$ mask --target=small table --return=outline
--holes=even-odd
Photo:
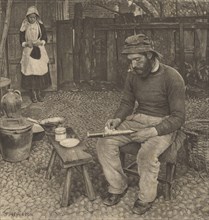
[[[84,179],[85,186],[88,198],[91,200],[95,200],[95,195],[92,183],[89,176],[86,164],[93,162],[93,159],[91,155],[83,151],[84,148],[85,150],[85,145],[81,142],[80,144],[75,147],[71,148],[66,148],[60,145],[59,142],[55,141],[55,137],[49,135],[48,138],[49,142],[53,147],[50,160],[48,166],[45,177],[46,179],[50,179],[51,177],[52,169],[56,156],[58,155],[61,160],[61,164],[62,168],[67,169],[66,179],[65,181],[62,198],[61,205],[63,207],[65,207],[69,205],[69,201],[71,185],[72,168],[74,167],[76,168],[80,167],[81,168]],[[75,133],[72,128],[69,127],[65,130],[67,130],[67,137],[72,138],[77,138],[77,135]]]

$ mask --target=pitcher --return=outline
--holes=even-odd
[[[21,109],[22,99],[21,92],[18,90],[8,89],[8,91],[1,99],[1,106],[4,112],[5,114],[6,112],[7,117],[11,118],[20,117],[21,115]]]

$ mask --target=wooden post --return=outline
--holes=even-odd
[[[2,9],[3,11],[2,6],[2,1],[0,0],[0,33],[2,33],[3,27],[3,12]],[[2,68],[3,62],[3,58],[0,57],[0,78],[3,74],[2,75],[3,66]],[[1,37],[0,39],[1,41]]]
[[[160,6],[160,17],[164,17],[164,9],[163,4],[160,0],[159,4]]]
[[[116,68],[117,61],[117,57],[116,52],[117,54],[116,48],[115,31],[113,30],[111,30],[107,32],[107,61],[108,59],[107,66],[107,81],[111,82],[115,82],[116,84],[118,76],[117,75],[117,66]]]
[[[0,33],[2,33],[2,28],[3,22],[2,24],[3,19],[3,15],[1,14],[3,14],[2,9],[2,1],[0,0]]]
[[[197,28],[195,30],[195,55],[196,65],[202,61],[206,61],[207,49],[207,28],[203,29],[202,27],[200,30],[198,23],[207,23],[207,20],[201,19],[197,20],[196,21],[196,26]]]
[[[178,18],[178,0],[176,0],[175,3],[176,15]]]
[[[73,59],[73,67],[74,81],[76,82],[80,81],[80,73],[81,67],[80,69],[81,62],[80,64],[81,48],[82,28],[82,19],[83,11],[82,4],[80,3],[76,3],[74,7],[74,42]]]
[[[92,67],[92,58],[93,60],[92,52],[93,36],[93,21],[95,21],[91,18],[86,18],[85,17],[83,29],[84,27],[83,34],[82,50],[81,57],[81,61],[82,63],[80,73],[80,79],[89,81],[91,79]]]
[[[3,58],[6,42],[8,32],[9,28],[11,13],[13,0],[8,0],[7,4],[6,15],[5,19],[4,24],[1,40],[0,45],[0,74],[2,74],[3,68],[2,69]]]
[[[200,73],[201,71],[201,67],[207,64],[207,48],[208,34],[207,26],[204,26],[207,28],[199,28],[199,24],[200,25],[208,22],[207,21],[206,19],[198,19],[196,20],[195,37],[194,54],[195,62],[195,66],[196,74]],[[208,82],[207,82],[202,78],[201,77],[199,82],[202,88],[202,85],[207,91],[208,93]],[[204,72],[204,69],[203,70]]]
[[[180,31],[179,35],[180,41],[179,45],[180,63],[180,72],[186,83],[186,79],[185,64],[185,58],[184,43],[184,25],[181,21],[179,24],[179,33]]]

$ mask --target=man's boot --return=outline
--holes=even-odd
[[[137,199],[134,204],[134,208],[133,206],[132,211],[134,214],[142,215],[149,210],[152,206],[152,203],[154,202],[151,202],[143,203],[141,200]]]
[[[42,97],[42,92],[39,90],[37,90],[37,99],[39,102],[43,102],[44,100],[43,95]]]
[[[33,103],[37,103],[37,98],[36,91],[32,89],[31,92],[31,100]]]

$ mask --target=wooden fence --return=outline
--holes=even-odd
[[[58,19],[53,18],[54,12],[58,11],[54,5],[49,6],[54,10],[48,10],[47,2],[39,0],[39,10],[44,17],[43,19],[47,26],[49,41],[46,48],[50,58],[50,68],[53,84],[51,90],[55,90],[65,82],[69,82],[85,80],[105,81],[123,84],[124,80],[126,76],[129,63],[124,55],[120,54],[123,48],[125,38],[133,34],[144,33],[150,37],[154,43],[155,49],[165,56],[161,61],[178,69],[182,76],[186,79],[187,69],[186,71],[185,62],[191,63],[196,68],[198,68],[198,64],[202,62],[208,63],[209,53],[209,49],[208,44],[209,40],[208,27],[208,17],[165,18],[147,18],[135,17],[128,15],[113,18],[83,18],[82,9],[82,4],[75,4],[74,20],[61,20],[57,21],[55,26],[53,21]],[[11,17],[9,33],[7,39],[5,67],[7,75],[12,81],[12,88],[20,89],[20,70],[21,48],[19,42],[19,29],[27,8],[27,0],[16,0],[13,7],[13,12],[16,16]],[[59,0],[52,4],[58,4]]]
[[[58,67],[58,72],[59,82],[64,82],[64,78],[70,81],[90,80],[115,82],[120,84],[124,82],[129,64],[126,57],[121,54],[123,47],[125,38],[133,34],[143,33],[149,36],[153,41],[156,50],[163,54],[162,62],[177,68],[184,78],[186,79],[187,70],[185,68],[185,62],[197,65],[201,62],[208,60],[208,18],[174,18],[158,19],[154,18],[145,20],[138,18],[126,19],[119,17],[114,19],[88,18],[82,19],[82,10],[78,7],[75,11],[75,16],[73,21],[59,21],[57,24],[60,29],[64,24],[65,30],[69,32],[69,42],[65,44],[65,50],[68,51],[68,57],[70,50],[71,58],[67,60],[65,55],[65,58],[58,56],[58,63],[62,63],[62,67]],[[70,66],[71,70],[70,71],[63,68],[65,66]],[[64,33],[58,32],[58,38]],[[58,51],[62,50],[58,42]],[[66,25],[70,28],[66,29]],[[68,65],[64,64],[68,61]]]

